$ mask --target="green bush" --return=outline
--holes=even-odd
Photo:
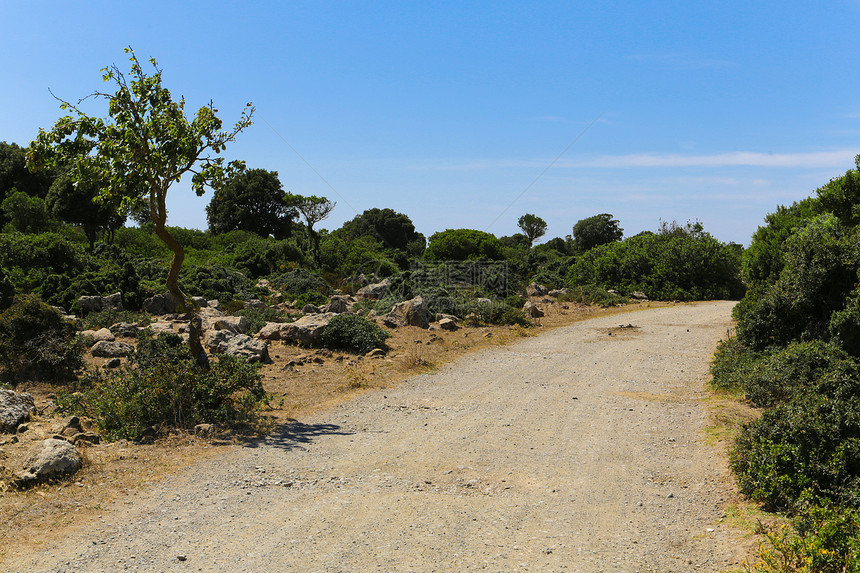
[[[695,300],[740,299],[744,293],[744,286],[740,279],[740,267],[741,251],[738,246],[722,244],[697,225],[668,225],[658,233],[644,233],[624,240],[594,247],[579,257],[570,267],[567,278],[569,286],[596,285],[604,289],[615,289],[625,295],[640,290],[654,300]]]
[[[274,275],[269,279],[273,287],[279,290],[288,299],[295,299],[301,296],[314,296],[309,293],[325,298],[330,291],[330,287],[321,276],[303,268],[299,268],[278,275]]]
[[[266,309],[245,308],[236,312],[235,315],[244,316],[248,321],[247,334],[252,335],[257,334],[264,325],[268,322],[276,322],[281,323],[291,321],[291,318],[284,312],[277,309],[267,307]]]
[[[74,379],[76,371],[82,367],[83,346],[76,338],[76,329],[55,310],[43,302],[38,297],[30,295],[19,295],[14,298],[12,305],[0,314],[0,379],[11,383],[27,377],[40,377],[49,381],[63,381]]]
[[[334,316],[323,329],[320,335],[320,345],[330,349],[338,349],[363,354],[377,348],[385,349],[385,341],[392,335],[374,323],[358,315],[345,313]]]
[[[860,573],[860,515],[857,511],[826,507],[813,507],[805,511],[794,520],[795,528],[772,529],[766,533],[766,542],[759,550],[757,562],[748,570],[752,573],[812,573]]]
[[[611,293],[605,289],[595,285],[589,284],[588,285],[574,286],[569,288],[569,293],[558,296],[558,301],[563,302],[574,302],[589,305],[598,305],[604,307],[614,306],[627,303],[629,299],[620,295]]]
[[[828,374],[810,391],[789,402],[785,402],[766,410],[761,417],[744,428],[732,452],[731,465],[737,476],[741,492],[767,505],[770,509],[792,513],[811,501],[826,500],[840,506],[860,508],[860,383],[857,379]]]
[[[720,341],[711,362],[712,386],[717,389],[733,392],[745,392],[747,381],[762,355],[752,351],[741,343],[734,335]]]
[[[836,375],[849,378],[857,377],[858,373],[857,365],[844,351],[830,344],[817,340],[804,342],[792,342],[785,348],[762,356],[755,365],[744,373],[745,377],[743,385],[748,400],[756,407],[770,407],[793,399],[805,392],[812,391],[821,379],[828,375]]]
[[[150,324],[151,319],[148,313],[131,311],[122,311],[111,309],[92,313],[85,316],[82,320],[84,330],[96,330],[108,327],[120,322],[125,322],[134,323],[143,326]]]
[[[142,340],[129,364],[117,370],[109,371],[98,369],[88,374],[83,382],[91,387],[80,395],[64,397],[59,403],[65,412],[93,417],[108,439],[141,439],[153,426],[161,430],[168,428],[188,429],[199,423],[210,422],[229,423],[248,416],[266,401],[266,396],[257,367],[246,363],[242,358],[221,355],[208,371],[196,366],[187,348],[178,335],[166,334],[154,339]]]
[[[497,325],[518,325],[526,327],[532,326],[531,322],[521,310],[508,305],[502,302],[480,302],[475,301],[467,303],[463,312],[467,319],[467,324],[478,325],[484,324]]]
[[[191,266],[184,269],[180,275],[180,284],[185,292],[194,296],[204,296],[207,300],[216,299],[227,301],[238,299],[247,300],[256,297],[256,292],[249,278],[237,270],[226,267],[208,265],[206,266]]]
[[[429,239],[429,244],[424,253],[424,258],[428,260],[447,261],[486,260],[503,260],[502,244],[494,235],[481,231],[469,229],[449,229],[433,234]]]

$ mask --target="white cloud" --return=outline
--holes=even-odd
[[[741,151],[716,154],[700,155],[665,154],[651,153],[620,155],[608,155],[585,158],[562,159],[556,163],[555,167],[565,168],[582,167],[608,168],[663,167],[721,167],[740,166],[786,168],[852,168],[859,149],[833,151],[798,153],[766,153]]]

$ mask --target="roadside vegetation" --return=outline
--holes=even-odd
[[[742,492],[768,509],[792,518],[794,528],[769,532],[758,563],[751,566],[753,572],[835,572],[860,571],[860,365],[860,209],[860,173],[856,168],[820,187],[813,196],[768,215],[743,256],[743,277],[748,286],[747,294],[735,309],[736,333],[722,341],[711,366],[715,387],[743,396],[751,405],[764,409],[761,416],[743,428],[731,453],[731,464]]]

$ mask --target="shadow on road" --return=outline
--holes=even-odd
[[[297,449],[305,449],[304,445],[310,444],[316,437],[330,435],[351,435],[355,432],[347,430],[336,424],[307,424],[296,420],[292,420],[275,428],[265,436],[249,440],[242,445],[251,448],[266,446],[281,448],[286,450]]]

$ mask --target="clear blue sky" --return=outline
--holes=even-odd
[[[487,230],[499,236],[515,233],[518,216],[533,212],[549,222],[548,238],[569,234],[575,221],[604,211],[615,215],[628,235],[657,228],[660,220],[700,220],[719,240],[746,243],[767,212],[804,197],[853,166],[860,143],[860,1],[806,2],[543,1],[539,2],[192,2],[51,1],[0,2],[0,111],[0,140],[26,145],[41,127],[49,127],[62,113],[48,90],[71,101],[105,88],[99,69],[114,63],[127,70],[123,46],[132,45],[140,58],[156,57],[164,72],[164,83],[176,97],[184,95],[191,111],[213,99],[226,125],[236,120],[245,102],[256,104],[256,121],[226,153],[253,166],[277,171],[286,191],[330,197],[339,203],[323,227],[334,229],[369,207],[389,207],[408,214],[423,234],[459,227]],[[169,192],[169,225],[206,228],[205,209],[211,194],[198,198],[182,183]]]

